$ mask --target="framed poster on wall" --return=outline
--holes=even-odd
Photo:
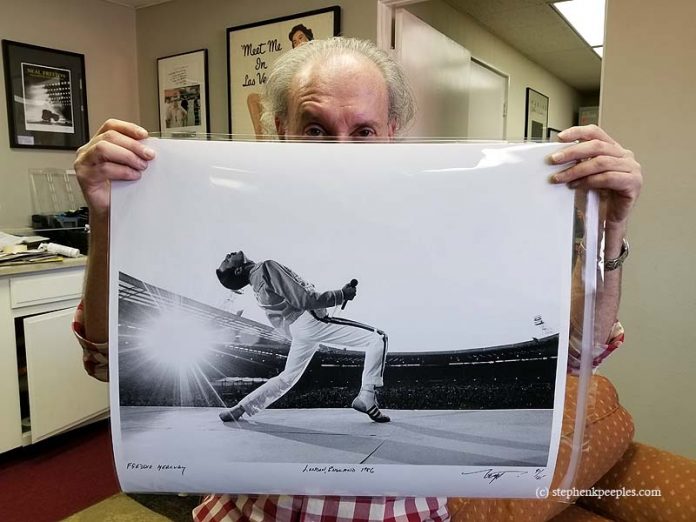
[[[272,65],[283,53],[308,41],[316,39],[323,39],[338,35],[340,31],[340,7],[334,6],[326,8],[295,14],[289,16],[227,28],[228,80],[229,121],[230,134],[261,137],[265,134],[261,120],[261,93]]]
[[[549,99],[548,97],[530,88],[526,88],[526,94],[525,139],[538,140],[545,140],[547,136]]]
[[[160,132],[167,134],[209,133],[208,69],[207,54],[207,48],[195,51],[164,57],[158,59],[158,91]]]
[[[89,137],[85,78],[85,63],[83,54],[46,48],[3,39],[2,43],[6,90],[10,147],[15,148],[59,149],[74,150],[88,141]]]

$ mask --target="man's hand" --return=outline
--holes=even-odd
[[[355,298],[357,291],[356,287],[352,286],[350,283],[345,285],[342,289],[343,296],[344,298],[344,302],[353,300]]]
[[[149,137],[146,130],[134,124],[114,119],[108,119],[88,143],[78,149],[74,165],[77,177],[91,213],[97,217],[107,216],[110,204],[110,181],[115,180],[138,180],[150,161],[156,156],[153,150],[138,141]]]
[[[553,154],[550,161],[554,164],[561,164],[572,161],[578,161],[575,165],[555,174],[552,178],[553,183],[568,183],[571,188],[600,189],[606,199],[606,226],[624,226],[640,193],[643,181],[641,167],[630,150],[625,149],[597,125],[572,127],[558,134],[558,138],[563,142],[580,142]]]

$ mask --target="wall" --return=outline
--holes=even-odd
[[[696,190],[696,177],[693,164],[693,123],[696,118],[696,106],[694,102],[696,33],[692,28],[696,15],[696,3],[691,0],[672,0],[668,3],[609,0],[602,88],[601,123],[615,139],[634,152],[643,167],[645,183],[641,198],[634,213],[629,233],[632,252],[625,266],[621,318],[627,331],[627,346],[607,363],[604,371],[616,385],[622,401],[634,417],[637,427],[637,439],[695,458],[696,408],[696,329],[696,278],[694,274],[696,206],[693,201]]]
[[[409,5],[405,8],[450,38],[458,42],[471,52],[472,57],[484,62],[509,76],[508,106],[506,136],[509,140],[524,138],[526,91],[529,86],[549,97],[549,127],[563,129],[573,125],[580,100],[578,93],[572,88],[501,40],[490,33],[471,17],[456,10],[441,0],[431,0],[426,2]]]
[[[149,130],[159,131],[157,91],[157,58],[203,48],[208,48],[211,133],[228,133],[226,28],[335,5],[341,6],[341,29],[343,35],[375,40],[377,20],[376,0],[295,0],[279,2],[275,0],[204,0],[193,2],[187,0],[177,0],[168,3],[138,10],[137,17],[139,84],[142,124]]]
[[[56,2],[43,0],[3,0],[0,18],[0,35],[5,39],[85,54],[87,95],[90,133],[94,133],[102,122],[110,116],[138,121],[138,102],[136,58],[135,13],[133,9],[94,0],[63,0]],[[20,149],[10,149],[9,143],[4,75],[0,85],[0,229],[18,228],[30,225],[31,205],[28,169],[48,167],[71,168],[75,153],[70,151],[48,151]]]

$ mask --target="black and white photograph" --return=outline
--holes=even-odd
[[[196,126],[201,125],[201,106],[200,85],[191,85],[189,86],[172,89],[166,89],[164,92],[166,109],[165,120],[166,129]]]
[[[167,135],[180,135],[205,134],[210,132],[209,115],[207,48],[201,50],[179,54],[158,59],[158,75],[160,130]]]
[[[262,121],[261,93],[273,64],[285,52],[315,39],[320,40],[340,35],[340,6],[333,6],[316,10],[299,13],[288,16],[255,22],[227,29],[229,124],[230,133],[237,136],[255,139],[263,139],[269,137]]]
[[[119,341],[112,353],[111,393],[114,447],[119,478],[123,491],[243,492],[336,494],[460,495],[533,497],[536,489],[550,484],[560,439],[569,325],[574,213],[573,192],[546,182],[553,168],[543,160],[560,144],[305,144],[156,140],[148,141],[158,157],[139,184],[114,183],[112,193],[110,337]],[[302,165],[295,176],[286,176],[291,165]],[[496,481],[489,475],[504,470]]]
[[[50,132],[74,133],[74,128],[70,71],[66,69],[53,68],[29,63],[22,63],[22,80],[24,99],[24,111],[25,123],[27,130]]]
[[[76,149],[85,143],[89,138],[85,76],[84,55],[72,52],[56,50],[22,43],[3,40],[3,54],[8,112],[10,144],[12,148]]]

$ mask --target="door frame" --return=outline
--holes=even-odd
[[[394,13],[396,9],[407,5],[425,2],[430,0],[378,0],[377,7],[377,32],[376,43],[379,48],[388,51],[394,51],[394,30],[395,18]]]

